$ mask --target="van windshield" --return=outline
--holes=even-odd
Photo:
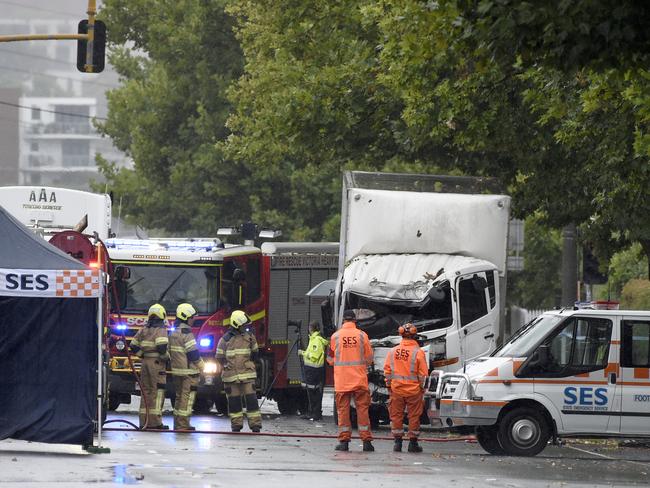
[[[496,357],[527,357],[555,328],[565,317],[553,314],[544,314],[534,319],[523,327],[507,342],[492,354]]]

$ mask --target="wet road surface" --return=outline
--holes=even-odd
[[[8,440],[0,442],[0,485],[22,487],[80,486],[95,485],[107,486],[214,487],[254,486],[267,487],[414,487],[426,486],[465,487],[541,487],[650,486],[650,448],[617,447],[615,441],[572,442],[563,447],[549,446],[535,458],[518,458],[487,455],[475,442],[423,442],[423,454],[393,453],[391,441],[375,441],[375,453],[362,453],[360,440],[353,440],[348,453],[334,452],[335,439],[324,439],[218,434],[186,434],[127,431],[105,432],[103,444],[111,449],[111,454],[89,455],[76,446],[47,445]],[[295,417],[279,417],[270,402],[264,409],[264,432],[280,433],[336,434],[336,429],[330,416],[322,422],[313,422]],[[214,414],[193,417],[193,424],[200,430],[229,431],[228,418]],[[109,414],[110,419],[123,418],[137,424],[136,403]],[[383,426],[375,434],[388,437],[389,430]],[[129,428],[127,424],[111,423],[110,427]],[[437,437],[433,431],[423,433],[426,438]],[[171,416],[165,415],[165,422],[172,425]]]

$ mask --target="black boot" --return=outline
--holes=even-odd
[[[422,448],[418,443],[417,439],[411,439],[409,442],[408,448],[408,452],[414,453],[418,453],[422,452]]]
[[[363,441],[363,451],[366,452],[374,452],[375,450],[373,446],[371,441]]]
[[[339,444],[336,445],[335,448],[336,451],[349,451],[349,441],[340,441]]]
[[[397,438],[394,440],[394,444],[393,451],[396,452],[401,452],[402,450],[402,444],[403,442],[401,438]]]

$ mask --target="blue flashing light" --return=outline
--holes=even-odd
[[[125,324],[118,324],[115,328],[118,330],[125,330],[127,329],[127,325]]]
[[[204,348],[211,348],[213,339],[212,336],[207,336],[209,337],[204,337],[199,340],[199,345]]]

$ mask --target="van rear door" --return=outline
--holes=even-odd
[[[621,328],[622,337],[621,346],[621,366],[620,371],[621,377],[619,382],[621,394],[621,434],[650,434],[650,318],[629,317],[623,317]]]

